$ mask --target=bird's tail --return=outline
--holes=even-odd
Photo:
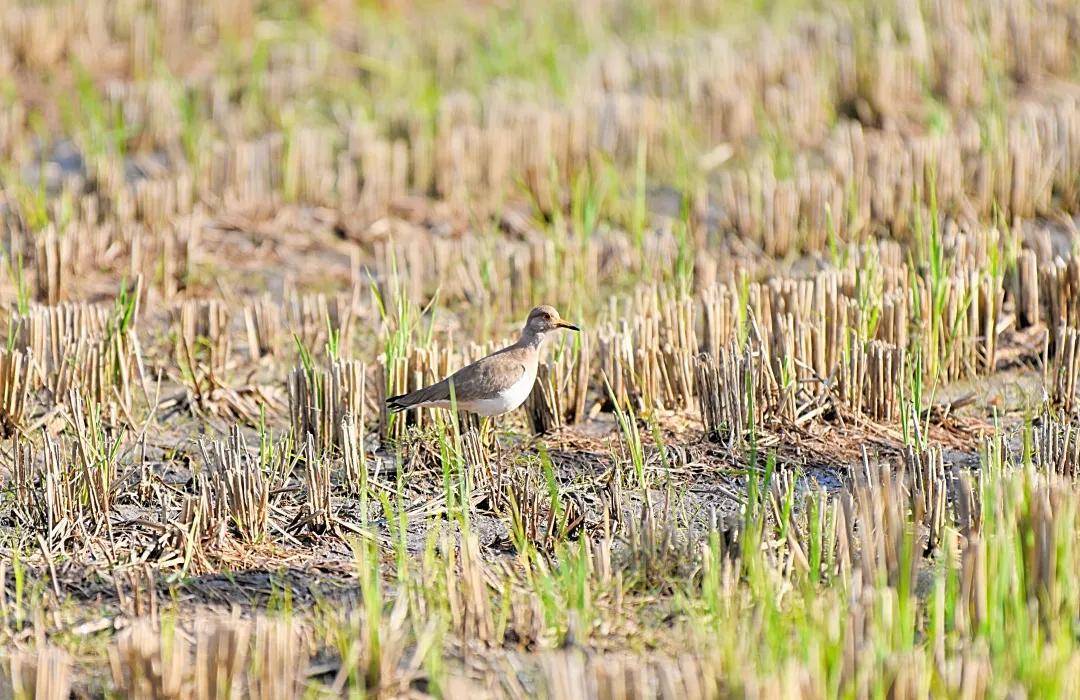
[[[414,397],[415,391],[411,394],[405,394],[391,397],[386,400],[386,405],[390,413],[397,413],[408,409],[416,402]]]
[[[407,393],[386,399],[386,405],[391,414],[446,399],[448,395],[445,381]]]

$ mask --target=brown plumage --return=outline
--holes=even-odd
[[[576,326],[562,321],[558,313],[553,307],[545,305],[534,308],[530,313],[518,341],[459,370],[446,379],[408,394],[392,397],[385,402],[391,412],[424,406],[449,408],[451,404],[451,383],[457,407],[463,410],[489,416],[507,412],[521,405],[531,390],[536,377],[541,345],[547,333],[562,328],[578,330]]]

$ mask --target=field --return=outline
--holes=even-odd
[[[478,698],[1047,698],[1080,696],[1080,3],[1070,0],[553,0],[546,2],[287,0],[0,0],[0,698],[423,697]],[[531,307],[547,302],[583,329],[551,341],[526,406],[492,420],[434,408],[389,415],[385,398],[419,388],[515,339]]]

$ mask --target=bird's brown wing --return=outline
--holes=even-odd
[[[453,382],[456,401],[465,402],[491,397],[495,393],[512,385],[520,379],[525,371],[525,361],[512,351],[517,348],[491,355],[463,368],[446,380],[445,391],[449,400],[449,382]]]
[[[511,347],[481,359],[459,370],[449,377],[429,386],[410,393],[388,399],[386,404],[393,410],[402,410],[421,404],[450,400],[450,383],[453,382],[455,400],[462,403],[489,397],[499,389],[507,387],[520,379],[526,368],[526,362],[521,348]]]

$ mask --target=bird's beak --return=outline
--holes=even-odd
[[[580,331],[579,327],[573,324],[559,320],[556,325],[560,328],[563,328],[575,331]]]

